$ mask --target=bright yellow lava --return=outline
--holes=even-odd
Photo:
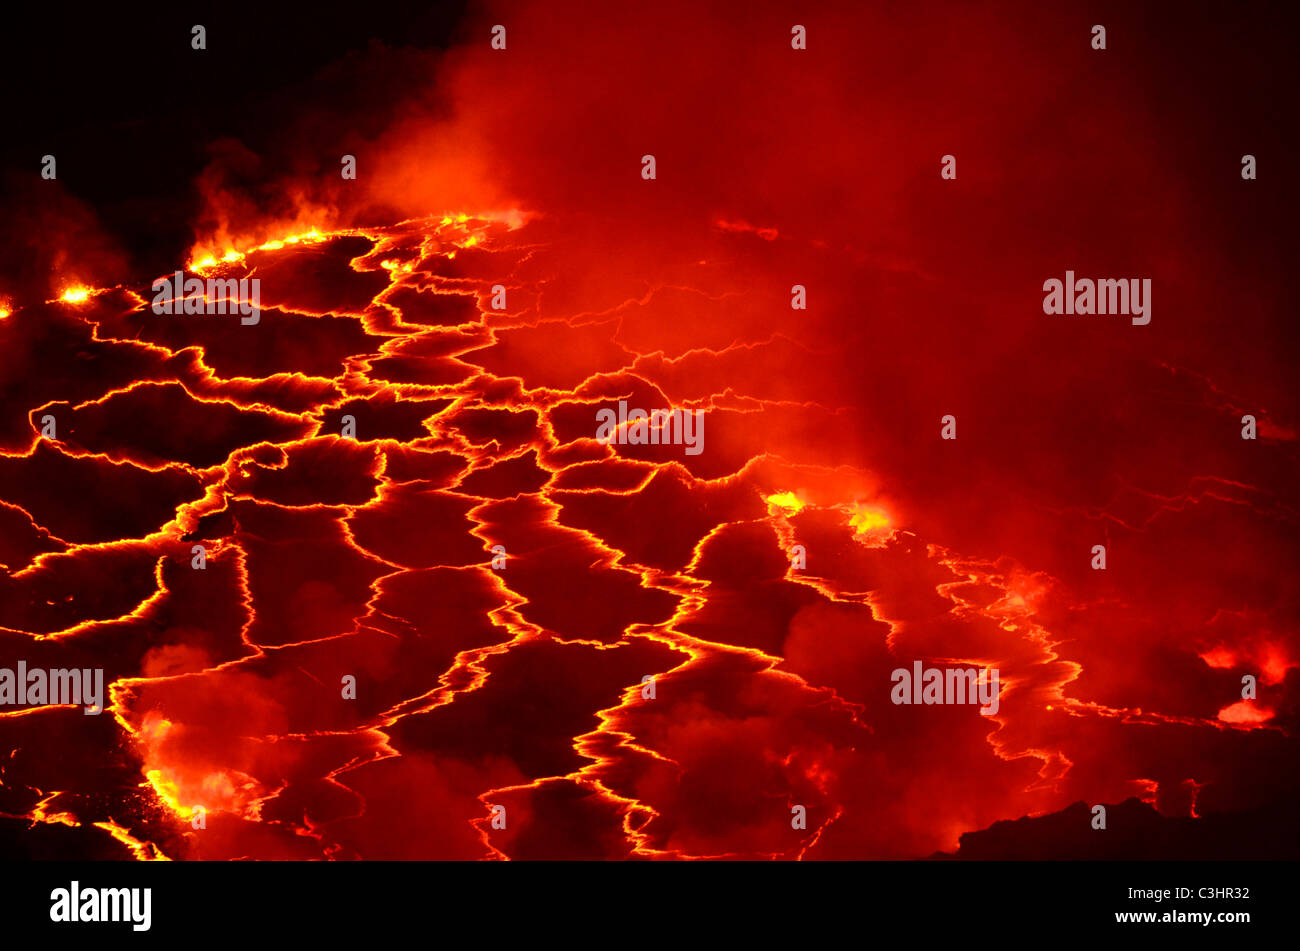
[[[85,302],[89,297],[91,292],[90,289],[83,286],[75,286],[64,290],[59,300],[64,302],[77,304]]]
[[[768,503],[770,514],[783,514],[789,516],[796,514],[807,504],[797,497],[796,493],[787,491],[766,496],[764,500]]]
[[[285,247],[302,243],[318,243],[326,240],[330,236],[314,227],[308,231],[269,241],[241,252],[231,248],[226,250],[220,260],[211,254],[194,260],[190,263],[190,270],[199,273],[220,263],[231,263],[243,261],[248,253],[269,250],[279,250]]]
[[[862,534],[892,531],[893,521],[889,514],[880,508],[865,506],[856,503],[849,523],[856,533]]]
[[[153,769],[145,772],[146,779],[152,786],[160,799],[174,812],[183,818],[189,818],[193,812],[192,807],[180,803],[180,790],[177,783],[165,775],[163,770]]]

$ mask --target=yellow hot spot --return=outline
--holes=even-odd
[[[769,514],[779,514],[792,515],[796,514],[807,504],[799,499],[794,492],[787,491],[770,495],[764,498],[769,506]]]
[[[856,533],[863,534],[874,532],[889,531],[892,527],[892,518],[883,510],[875,507],[865,506],[855,504],[849,523]]]
[[[465,243],[465,247],[471,247],[475,246],[478,242],[478,236],[470,236]]]
[[[311,230],[297,234],[289,235],[279,239],[273,239],[255,247],[253,251],[280,250],[287,246],[293,246],[304,242],[315,243],[325,240],[325,236],[316,227]],[[232,260],[243,257],[239,252],[230,251],[224,260]]]
[[[319,242],[324,238],[316,228],[313,228],[309,231],[291,236],[285,239],[286,244],[297,244],[303,242]]]
[[[177,783],[166,775],[163,770],[154,769],[145,771],[146,778],[160,799],[173,811],[184,818],[188,818],[193,811],[190,806],[181,804],[179,787]]]
[[[5,307],[0,306],[0,320],[5,319],[11,315],[11,311]]]
[[[64,290],[60,298],[64,302],[79,304],[88,300],[90,293],[90,289],[82,286],[74,286]]]

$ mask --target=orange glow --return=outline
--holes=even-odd
[[[1236,663],[1236,654],[1225,647],[1221,646],[1199,654],[1200,658],[1209,666],[1216,669],[1231,669]]]
[[[1260,662],[1263,682],[1267,684],[1277,684],[1282,682],[1288,669],[1298,664],[1289,658],[1283,646],[1276,644],[1270,643],[1265,645]]]
[[[259,237],[242,241],[220,233],[198,243],[192,248],[188,268],[197,274],[221,264],[243,263],[249,254],[260,251],[273,251],[296,245],[321,243],[335,237],[359,233],[349,228],[328,228],[320,224],[304,225],[302,220],[282,222],[281,227],[286,233],[268,240],[260,240],[269,231],[274,235],[277,229],[272,228],[260,231]],[[469,222],[500,222],[512,231],[522,227],[531,216],[519,208],[480,212],[473,215],[464,212],[444,215],[437,222],[442,226],[463,225]],[[314,210],[304,210],[304,216],[317,221],[328,216],[328,210],[319,208]],[[483,239],[478,235],[471,235],[462,243],[456,243],[458,247],[472,248],[480,245]],[[413,264],[394,264],[393,267],[383,266],[390,271],[408,273],[413,270]]]
[[[1048,589],[1037,577],[1028,573],[1017,573],[1007,581],[1007,594],[1001,603],[1005,607],[1018,612],[1031,612],[1036,609]]]
[[[196,806],[201,806],[208,812],[220,811],[245,814],[261,793],[260,785],[250,777],[237,771],[222,769],[196,776],[184,776],[181,770],[168,767],[145,769],[145,778],[163,804],[181,819],[191,819]]]
[[[50,811],[49,804],[54,795],[40,801],[32,811],[31,818],[35,821],[63,824],[72,827],[77,827],[81,825],[74,816],[66,812],[58,811]]]
[[[200,763],[176,762],[177,755],[184,750],[176,740],[176,729],[170,721],[154,713],[145,716],[136,738],[145,748],[144,777],[163,805],[181,819],[190,819],[196,806],[202,806],[207,812],[221,811],[244,815],[256,808],[256,799],[264,793],[261,786],[250,776],[232,769],[209,769]]]
[[[1221,709],[1218,714],[1218,719],[1223,722],[1236,725],[1249,726],[1259,725],[1272,718],[1273,711],[1257,706],[1253,701],[1243,700]]]
[[[893,519],[884,509],[874,506],[865,506],[855,502],[849,523],[850,527],[858,534],[880,534],[887,533],[893,530]]]
[[[128,848],[138,861],[171,861],[154,843],[140,840],[134,837],[124,828],[111,821],[93,823],[94,826],[108,832],[115,839]]]
[[[1234,651],[1225,645],[1220,645],[1197,655],[1210,667],[1216,669],[1232,669],[1236,667],[1253,665],[1258,667],[1260,679],[1264,684],[1280,684],[1285,678],[1287,670],[1298,665],[1296,661],[1291,659],[1284,645],[1271,641],[1261,643],[1257,641],[1242,649]]]
[[[858,81],[857,52],[825,37],[867,33],[881,18],[833,3],[816,25],[810,70],[788,45],[786,13],[767,11],[730,43],[725,10],[682,32],[678,17],[604,11],[574,71],[571,17],[525,2],[503,15],[528,55],[494,53],[473,21],[466,51],[374,49],[374,70],[357,49],[300,98],[269,88],[262,99],[305,106],[267,156],[227,138],[179,156],[205,159],[185,247],[168,244],[194,203],[170,173],[138,205],[68,210],[37,224],[58,257],[0,296],[6,311],[57,296],[0,329],[11,359],[0,439],[0,569],[7,583],[0,627],[47,662],[106,667],[108,719],[50,703],[0,714],[15,749],[0,765],[15,807],[46,823],[32,844],[113,854],[200,860],[906,860],[961,850],[961,858],[1074,857],[1097,840],[1072,803],[1142,801],[1182,815],[1198,789],[1254,843],[1288,777],[1260,769],[1295,737],[1275,687],[1242,704],[1234,671],[1279,680],[1299,653],[1283,574],[1296,502],[1278,466],[1290,446],[1228,452],[1238,413],[1286,406],[1238,336],[1188,336],[1159,360],[1109,360],[1146,332],[1049,318],[1035,298],[1044,278],[1075,262],[1124,278],[1123,260],[1228,262],[1212,240],[1164,247],[1162,229],[1115,240],[1068,156],[1021,190],[966,165],[958,195],[935,174],[935,152],[1020,153],[1046,104],[1095,87],[1083,52],[1059,70],[1049,57],[999,57],[991,88],[1016,88],[1016,109],[978,113],[987,88],[949,95],[995,51],[1022,49],[1054,22],[957,14],[951,30],[920,32],[926,69],[904,35],[875,65],[907,86]],[[595,426],[612,403],[699,409],[698,447],[639,439],[613,451]],[[172,320],[151,314],[145,266],[181,278],[262,278],[268,316],[258,331],[209,305],[232,294],[170,287]],[[1107,837],[1108,855],[1165,858],[1221,839],[1142,812],[1138,834]],[[1146,150],[1105,150],[1101,181],[1148,181],[1152,206],[1186,218],[1182,192],[1149,173]],[[1116,110],[1149,76],[1126,66],[1098,101],[1117,135],[1149,126],[1144,110]],[[1064,256],[1016,222],[1050,201],[1071,222]],[[790,102],[817,151],[752,140]],[[935,138],[917,103],[947,100],[963,134]],[[661,63],[665,36],[673,51],[660,96],[638,95],[646,67]],[[328,167],[353,145],[366,153],[358,182]],[[1093,572],[1087,553],[1096,540],[1114,545],[1115,571]],[[1096,388],[1061,361],[1115,370]],[[660,182],[640,176],[641,151],[660,152]],[[1215,569],[1225,544],[1256,573]],[[947,411],[963,419],[959,443],[940,438]],[[615,112],[636,137],[588,120]],[[918,667],[941,674],[939,710]],[[998,708],[977,696],[997,670]],[[1058,417],[1086,389],[1090,408]],[[59,438],[34,432],[50,412]],[[242,94],[211,109],[239,112]]]

